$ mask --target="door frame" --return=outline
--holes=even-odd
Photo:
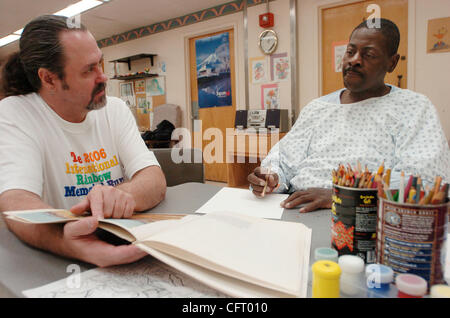
[[[237,23],[228,23],[212,28],[208,28],[207,30],[199,32],[199,31],[188,33],[184,36],[185,62],[185,72],[186,94],[185,98],[186,102],[186,127],[190,132],[192,137],[193,133],[193,124],[194,120],[192,104],[191,88],[190,75],[190,54],[189,39],[217,32],[226,31],[232,29],[234,33],[234,53],[235,57],[234,62],[234,80],[236,84],[234,90],[235,97],[236,109],[238,109],[238,97],[240,93],[239,85],[237,85],[237,81],[239,76],[240,68],[239,70],[238,49],[238,40],[240,37],[237,32],[238,28]]]
[[[407,56],[408,60],[407,67],[407,88],[411,90],[415,90],[415,66],[416,62],[415,55],[415,46],[416,30],[415,26],[416,18],[416,0],[408,0],[408,35]],[[331,8],[359,2],[363,0],[348,0],[329,2],[329,0],[324,0],[314,4],[316,8],[317,19],[318,23],[317,28],[318,32],[317,33],[318,63],[318,87],[317,96],[321,96],[323,84],[322,61],[322,11]]]

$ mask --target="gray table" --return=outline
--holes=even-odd
[[[68,277],[72,272],[66,273],[69,264],[78,264],[82,271],[94,268],[93,265],[60,257],[31,247],[18,240],[15,235],[10,233],[0,217],[0,297],[23,297],[22,291],[27,289],[34,288]],[[150,211],[155,213],[180,214],[194,213],[199,208],[216,193],[222,188],[217,186],[199,183],[187,183],[168,188],[165,200]],[[299,214],[298,209],[285,209],[282,216],[283,221],[301,222],[312,229],[312,240],[310,260],[312,262],[314,249],[321,246],[329,247],[331,240],[331,221],[330,210],[321,210],[310,213]]]

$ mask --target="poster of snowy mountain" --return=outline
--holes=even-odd
[[[195,43],[197,71],[198,101],[200,108],[220,106],[228,106],[232,105],[231,79],[230,70],[230,57],[229,32],[219,34],[196,40]]]

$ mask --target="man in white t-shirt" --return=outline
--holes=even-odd
[[[82,25],[75,27],[67,22],[67,18],[54,16],[42,16],[33,20],[24,28],[20,41],[20,51],[12,55],[4,67],[3,74],[5,98],[0,102],[0,211],[52,208],[70,209],[75,215],[90,211],[92,216],[64,225],[30,225],[4,218],[7,226],[23,241],[33,246],[64,256],[103,266],[133,262],[147,255],[132,245],[115,246],[99,239],[95,234],[99,218],[128,218],[136,211],[148,210],[158,204],[165,197],[166,185],[165,178],[153,153],[147,149],[138,131],[135,120],[127,106],[119,99],[105,96],[106,77],[102,70],[103,56],[92,34]]]
[[[367,166],[372,171],[376,171],[383,162],[386,169],[392,169],[390,186],[394,189],[398,188],[401,170],[408,176],[412,174],[421,176],[424,185],[432,185],[435,177],[440,175],[446,183],[450,181],[450,151],[436,111],[429,99],[423,95],[412,91],[384,84],[385,73],[394,71],[399,59],[398,48],[400,36],[397,26],[390,20],[380,19],[374,23],[375,29],[363,22],[353,30],[343,60],[343,80],[345,88],[314,100],[303,108],[298,119],[288,134],[273,147],[268,155],[256,169],[248,177],[253,193],[258,196],[262,195],[267,176],[268,182],[266,192],[288,192],[292,194],[280,204],[287,209],[303,204],[299,212],[308,212],[318,209],[331,207],[331,171],[340,164],[356,166],[358,161]]]

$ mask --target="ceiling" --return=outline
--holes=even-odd
[[[224,3],[231,2],[231,0],[111,0],[110,2],[89,10],[81,15],[81,22],[87,27],[97,40],[101,39],[140,27],[163,21],[216,6]],[[0,0],[0,38],[5,36],[24,27],[33,18],[43,14],[50,14],[58,11],[79,0]],[[18,50],[18,40],[8,45],[0,47],[0,60],[4,58],[11,53]]]

